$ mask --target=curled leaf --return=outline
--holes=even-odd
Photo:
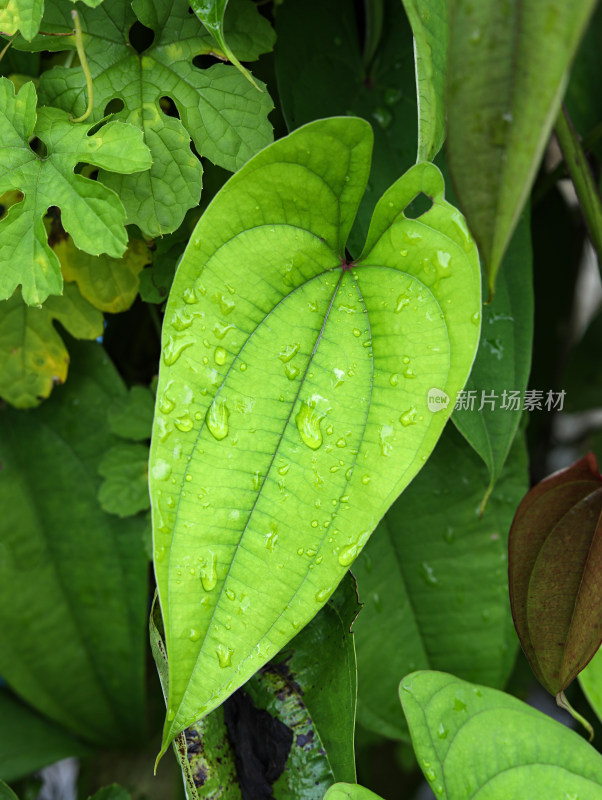
[[[602,527],[600,519],[602,508],[602,481],[594,454],[589,453],[585,458],[540,482],[525,496],[518,509],[511,528],[509,543],[509,578],[511,607],[516,628],[524,651],[538,680],[553,694],[559,696],[596,653],[602,639]]]

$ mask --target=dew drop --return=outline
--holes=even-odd
[[[370,481],[370,476],[368,475],[364,475],[362,478],[362,484],[367,485]]]
[[[293,380],[297,377],[299,373],[299,369],[295,366],[291,364],[285,364],[284,369],[286,375],[289,380]]]
[[[354,561],[357,556],[358,552],[358,545],[353,543],[352,545],[348,545],[342,548],[338,557],[338,560],[341,566],[347,567]]]
[[[231,589],[226,589],[225,593],[227,597],[230,601],[234,601],[236,598],[235,592]]]
[[[391,375],[389,380],[390,384],[390,385],[394,387],[398,385],[399,376],[398,373],[395,373]]]
[[[382,457],[388,457],[392,454],[393,448],[393,444],[391,440],[394,434],[394,431],[392,427],[388,425],[383,425],[378,427],[379,439],[379,443]]]
[[[189,632],[188,638],[192,641],[195,642],[199,640],[200,638],[200,633],[197,629],[193,628],[191,628]]]
[[[190,287],[183,291],[183,298],[185,302],[190,305],[199,302],[194,291],[191,287]]]
[[[404,427],[416,424],[417,420],[417,410],[415,407],[411,407],[400,416],[399,420]]]
[[[279,537],[277,527],[274,523],[271,523],[269,532],[265,536],[265,546],[270,552],[274,552],[276,546],[278,542]]]
[[[213,331],[215,335],[218,339],[223,339],[229,331],[235,328],[235,325],[225,323],[217,322],[214,326]]]
[[[307,446],[313,450],[317,450],[322,445],[323,439],[320,423],[326,412],[318,412],[316,407],[318,396],[314,396],[310,399],[302,402],[301,407],[295,418],[297,427],[302,440]]]
[[[184,308],[175,311],[171,317],[170,324],[178,331],[182,331],[192,326],[193,318],[189,312]]]
[[[446,739],[448,735],[448,731],[443,722],[440,722],[437,730],[437,734],[438,738],[442,739]]]
[[[209,555],[208,559],[200,569],[201,582],[204,590],[208,592],[213,590],[217,583],[217,568],[216,570],[217,560],[215,554],[209,550]]]
[[[225,364],[227,357],[227,352],[223,347],[219,346],[215,348],[214,357],[215,363],[220,366]]]
[[[300,346],[298,342],[291,345],[288,345],[282,349],[279,355],[280,360],[285,363],[289,362],[296,354],[299,350]]]
[[[320,590],[316,593],[315,598],[318,603],[321,603],[326,601],[332,592],[332,587],[328,587]]]
[[[410,299],[406,293],[403,293],[398,297],[394,313],[399,314],[403,309],[405,307],[410,304]]]
[[[215,439],[219,441],[225,438],[228,434],[228,423],[229,411],[227,407],[225,399],[219,397],[214,399],[207,412],[206,421],[208,429]]]
[[[224,668],[231,666],[231,661],[233,653],[232,649],[223,644],[219,644],[216,650],[216,654],[218,659],[219,667]]]
[[[473,324],[478,326],[480,322],[481,315],[480,311],[477,311],[471,316],[471,320]]]
[[[163,350],[163,356],[164,362],[168,367],[176,363],[183,351],[194,344],[194,339],[187,337],[173,337],[169,336]]]
[[[255,471],[253,479],[253,487],[256,491],[259,490],[261,483],[261,477],[259,471]]]
[[[416,372],[411,368],[409,367],[405,369],[403,374],[405,378],[410,379],[414,379],[417,377]]]
[[[436,576],[435,576],[433,568],[425,562],[422,562],[420,570],[422,577],[428,585],[438,585],[438,580]]]
[[[175,420],[175,427],[182,432],[188,432],[193,429],[194,423],[188,412]]]

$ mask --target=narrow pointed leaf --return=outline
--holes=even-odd
[[[477,256],[460,214],[444,200],[442,176],[432,164],[417,165],[386,192],[377,205],[363,257],[353,266],[346,263],[344,246],[368,177],[371,143],[370,126],[357,118],[336,118],[312,123],[262,151],[230,179],[201,218],[178,269],[167,307],[150,464],[155,564],[171,671],[164,748],[183,727],[215,708],[280,649],[326,602],[390,504],[418,471],[433,448],[452,409],[430,413],[426,396],[433,386],[452,395],[464,384],[474,356],[480,328],[471,320],[480,305],[480,278]],[[433,198],[433,207],[419,219],[407,219],[402,211],[421,191]]]
[[[444,97],[448,36],[448,3],[444,0],[403,0],[403,4],[412,28],[414,39],[418,109],[418,151],[417,160],[433,160],[441,148],[445,137],[445,118]]]
[[[408,732],[397,699],[398,676],[419,669],[449,670],[459,677],[500,688],[504,687],[515,659],[517,645],[508,600],[507,559],[507,536],[514,512],[528,485],[526,450],[523,436],[517,437],[503,473],[482,516],[476,512],[490,480],[485,466],[454,428],[446,428],[426,466],[386,514],[353,567],[363,608],[354,625],[358,664],[358,720],[366,728],[387,737],[407,740]]]
[[[455,0],[451,7],[447,86],[448,154],[450,169],[460,205],[476,240],[488,275],[489,291],[492,296],[499,266],[528,195],[566,87],[567,72],[588,19],[595,5],[595,0],[513,0],[501,4],[498,0]]]
[[[409,724],[417,759],[438,800],[464,800],[477,797],[489,800],[508,800],[512,798],[545,798],[549,800],[568,800],[574,798],[602,800],[602,756],[578,734],[517,699],[497,690],[469,683],[441,672],[416,672],[403,679],[398,693]]]
[[[492,303],[484,303],[480,344],[470,376],[452,417],[454,424],[487,465],[490,477],[489,486],[484,489],[484,500],[488,495],[500,474],[514,439],[522,414],[524,395],[529,380],[533,338],[533,318],[532,255],[529,222],[529,215],[525,214],[517,228],[505,256],[498,278],[496,293]]]
[[[147,520],[139,517],[124,521],[104,513],[96,500],[100,481],[97,471],[99,459],[116,440],[109,430],[105,411],[113,398],[127,391],[100,344],[72,343],[73,365],[70,380],[39,408],[25,412],[7,408],[0,410],[0,459],[2,463],[0,535],[0,673],[15,692],[40,711],[88,741],[113,745],[144,735],[144,660],[147,563],[143,540]]]
[[[553,475],[537,484],[525,497],[517,510],[510,533],[509,546],[509,567],[510,597],[515,625],[524,651],[538,680],[554,695],[564,690],[595,654],[602,640],[602,582],[600,578],[602,567],[602,483],[595,457],[591,453],[572,466]]]

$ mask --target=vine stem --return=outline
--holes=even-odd
[[[588,731],[590,743],[594,737],[594,731],[592,726],[589,721],[572,707],[566,698],[563,691],[561,691],[556,696],[556,702],[559,707],[565,710]]]
[[[72,118],[72,122],[77,123],[85,121],[91,113],[93,108],[93,85],[92,78],[85,53],[83,41],[83,35],[78,13],[76,10],[72,10],[71,14],[74,21],[75,29],[75,39],[78,56],[86,79],[88,98],[88,104],[86,110],[80,117]]]
[[[555,131],[569,172],[576,191],[591,240],[597,252],[599,265],[602,270],[602,202],[599,192],[577,132],[573,126],[565,107],[563,105],[556,121]]]
[[[8,42],[5,46],[0,53],[0,62],[2,59],[13,42],[19,34],[19,31],[18,31],[12,35]]]

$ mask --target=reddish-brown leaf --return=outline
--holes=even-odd
[[[586,457],[537,484],[525,497],[518,508],[511,528],[509,542],[509,582],[512,613],[521,644],[535,674],[545,688],[555,695],[563,691],[595,654],[602,640],[602,482],[595,456],[590,452]]]

